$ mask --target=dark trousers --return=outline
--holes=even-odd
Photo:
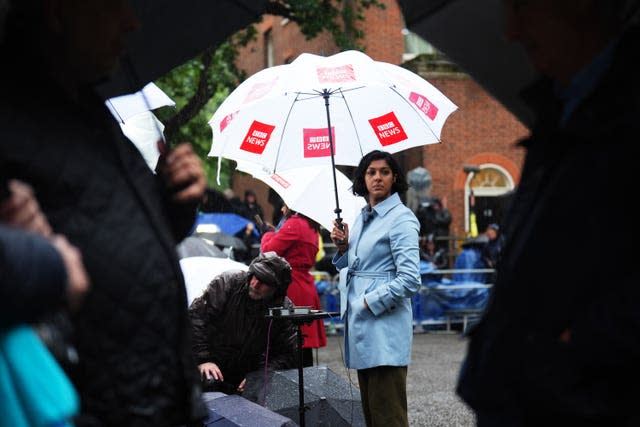
[[[385,366],[370,368],[357,371],[362,405],[366,423],[368,427],[408,427],[406,382],[407,374],[407,367]]]

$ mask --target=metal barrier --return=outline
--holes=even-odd
[[[328,312],[340,312],[340,296],[338,288],[338,283],[339,275],[337,274],[333,276],[327,272],[323,271],[313,271],[309,272],[314,276],[316,286],[320,299],[321,309]],[[344,325],[342,319],[334,317],[328,317],[323,320],[327,334],[335,335],[342,332]]]
[[[423,274],[423,285],[419,291],[412,300],[414,311],[414,329],[428,331],[444,330],[446,332],[453,332],[453,324],[460,324],[462,332],[466,332],[471,324],[479,319],[483,311],[489,296],[489,290],[493,287],[492,283],[466,282],[459,282],[438,283],[444,279],[450,279],[455,275],[487,274],[492,275],[496,270],[487,268],[477,269],[451,269],[433,270]],[[457,298],[461,300],[467,299],[468,305],[449,303]],[[430,303],[436,305],[435,309],[431,307],[425,307]],[[437,280],[428,280],[438,276],[442,276]]]
[[[442,330],[446,332],[453,332],[455,324],[460,325],[462,332],[466,331],[472,323],[478,319],[484,310],[484,304],[468,307],[445,308],[437,313],[433,310],[429,311],[431,297],[447,299],[445,298],[452,293],[458,297],[464,297],[464,291],[483,290],[490,290],[493,285],[489,283],[446,283],[436,284],[427,280],[428,277],[439,276],[447,279],[454,274],[469,274],[478,273],[493,274],[495,269],[444,269],[442,270],[435,270],[422,274],[423,283],[419,291],[412,299],[414,332]],[[339,274],[332,276],[328,273],[323,271],[312,271],[320,298],[322,309],[326,311],[340,312],[340,296],[338,288]],[[324,320],[328,333],[334,334],[342,332],[344,325],[342,319],[336,318],[328,318]],[[488,295],[484,297],[483,293],[478,293],[478,297],[486,302]]]

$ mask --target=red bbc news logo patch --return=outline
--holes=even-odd
[[[389,113],[374,119],[370,119],[369,122],[372,127],[382,146],[386,146],[400,142],[408,139],[405,132],[394,113]]]
[[[327,128],[311,129],[313,128],[303,128],[304,158],[322,157],[326,157],[331,155],[329,136]],[[335,155],[335,128],[332,127],[333,148],[333,152]]]
[[[234,118],[237,112],[233,112],[235,113],[231,113],[226,116],[221,120],[219,125],[220,129],[220,132],[224,131],[224,130]]]
[[[275,79],[267,81],[254,84],[249,91],[244,100],[243,103],[247,103],[261,98],[267,94],[272,89],[278,79],[276,77]]]
[[[424,96],[414,92],[410,92],[409,100],[417,106],[426,116],[432,120],[434,120],[438,112],[438,108],[433,104]]]
[[[341,83],[355,81],[356,79],[354,70],[351,64],[335,67],[317,67],[317,73],[318,79],[320,83]]]
[[[277,174],[272,174],[270,178],[281,186],[286,189],[287,188],[290,186],[290,183],[285,179],[279,175]]]
[[[270,138],[275,126],[262,123],[254,120],[240,147],[241,150],[247,151],[252,153],[261,154],[263,153]]]

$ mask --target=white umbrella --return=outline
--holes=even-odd
[[[151,170],[155,170],[160,153],[158,149],[158,141],[164,141],[164,126],[151,111],[164,106],[175,106],[175,102],[155,84],[150,82],[141,91],[108,99],[104,103],[119,123],[125,136],[138,148]]]
[[[223,258],[204,256],[197,256],[179,259],[180,265],[185,281],[188,305],[190,305],[194,299],[202,295],[211,281],[217,276],[225,271],[236,270],[248,271],[248,266],[242,263],[233,260],[229,258]]]
[[[151,170],[154,172],[160,155],[158,147],[158,141],[163,140],[163,134],[164,126],[151,111],[144,111],[128,118],[126,122],[120,124],[123,134],[137,147]]]
[[[112,114],[119,122],[124,123],[131,117],[140,113],[156,109],[165,106],[175,106],[175,102],[163,91],[152,82],[146,85],[141,91],[108,99],[104,102]]]
[[[269,68],[257,73],[238,87],[216,111],[209,123],[213,132],[213,143],[209,155],[258,164],[275,173],[294,168],[313,166],[357,165],[364,155],[377,149],[393,153],[417,146],[439,142],[442,129],[447,118],[457,107],[443,94],[420,76],[394,65],[375,61],[362,52],[346,51],[327,57],[303,53],[290,64]],[[338,196],[337,177],[333,176],[334,193]],[[336,211],[340,213],[339,200],[336,196]]]
[[[334,227],[332,222],[336,215],[334,211],[335,197],[332,186],[327,184],[333,179],[330,165],[308,166],[310,167],[283,170],[277,173],[271,173],[258,165],[247,162],[238,162],[236,169],[250,174],[255,178],[260,180],[277,192],[289,208],[301,213],[316,221],[326,229],[330,230]],[[341,216],[348,224],[352,224],[366,202],[363,197],[356,196],[351,192],[352,183],[341,171],[335,170],[337,180],[338,196],[340,200]]]
[[[290,64],[272,67],[257,73],[238,87],[216,111],[209,123],[213,131],[213,143],[209,155],[260,164],[275,172],[286,169],[323,164],[357,165],[365,153],[378,149],[393,153],[417,146],[439,142],[442,128],[447,117],[458,108],[443,94],[420,76],[395,65],[375,61],[363,53],[356,51],[346,51],[327,57],[303,53]]]

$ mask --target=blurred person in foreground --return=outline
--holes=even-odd
[[[504,223],[505,244],[497,269],[497,280],[485,315],[470,335],[468,351],[457,385],[457,393],[476,411],[478,426],[531,426],[554,425],[589,426],[639,426],[638,412],[640,367],[640,275],[636,266],[638,231],[636,202],[627,184],[634,181],[638,158],[634,154],[640,132],[640,30],[629,18],[638,8],[637,2],[606,0],[505,0],[507,38],[522,44],[535,67],[545,76],[522,94],[538,115],[530,136],[519,143],[527,150],[522,177]],[[591,207],[602,193],[616,202],[616,233],[592,233],[611,221],[611,211]],[[615,248],[604,255],[592,247]],[[550,262],[556,266],[552,275],[547,268]]]
[[[387,152],[374,150],[363,157],[354,172],[353,193],[366,199],[367,203],[355,220],[351,232],[347,223],[340,225],[336,220],[330,236],[338,250],[333,260],[340,273],[341,316],[345,319],[345,363],[348,368],[357,370],[362,404],[367,426],[408,426],[406,381],[411,352],[413,332],[411,297],[420,289],[421,281],[419,266],[419,223],[413,212],[402,203],[400,195],[409,188],[404,175],[395,159]]]
[[[54,234],[47,220],[41,211],[32,189],[26,184],[12,179],[8,184],[8,197],[0,203],[0,330],[19,323],[38,321],[42,316],[64,307],[74,311],[78,309],[89,287],[89,281],[79,250],[68,242],[64,236]]]
[[[296,331],[292,322],[285,320],[270,320],[265,317],[270,307],[292,307],[291,301],[286,297],[287,289],[291,281],[291,267],[285,259],[272,252],[265,252],[252,260],[248,271],[227,271],[214,278],[200,297],[196,298],[188,308],[193,330],[193,352],[207,391],[219,391],[229,394],[244,392],[246,374],[264,367],[274,370],[294,368],[296,359]]]
[[[277,231],[271,230],[264,233],[261,240],[261,248],[263,252],[273,251],[287,260],[292,268],[292,281],[287,291],[287,296],[297,306],[309,307],[315,310],[321,310],[320,299],[313,276],[309,272],[314,267],[319,249],[319,235],[320,225],[310,218],[298,212],[292,210],[283,202],[282,212],[285,220],[281,228]],[[318,319],[308,323],[302,324],[302,332],[304,336],[303,351],[303,366],[313,366],[313,350],[327,345],[327,339],[323,319]]]
[[[78,310],[89,287],[89,281],[79,250],[68,242],[64,236],[54,234],[36,199],[32,188],[25,183],[15,180],[6,181],[0,176],[0,392],[2,399],[0,406],[0,426],[7,427],[27,424],[29,420],[36,419],[44,425],[67,425],[78,412],[78,396],[57,360],[58,355],[52,348],[60,348],[64,343],[52,342],[52,336],[43,337],[37,330],[54,315]],[[0,163],[0,173],[4,170]]]
[[[126,36],[141,26],[126,0],[15,0],[8,10],[0,53],[7,66],[0,69],[0,157],[8,175],[29,183],[35,190],[42,209],[53,228],[81,250],[92,287],[79,311],[72,316],[79,363],[69,374],[81,398],[81,413],[75,422],[76,426],[172,426],[202,419],[207,413],[200,396],[197,368],[192,357],[185,288],[175,248],[191,228],[206,185],[202,165],[189,144],[181,144],[161,155],[154,175],[134,145],[128,142],[93,87],[110,76],[126,47]]]

